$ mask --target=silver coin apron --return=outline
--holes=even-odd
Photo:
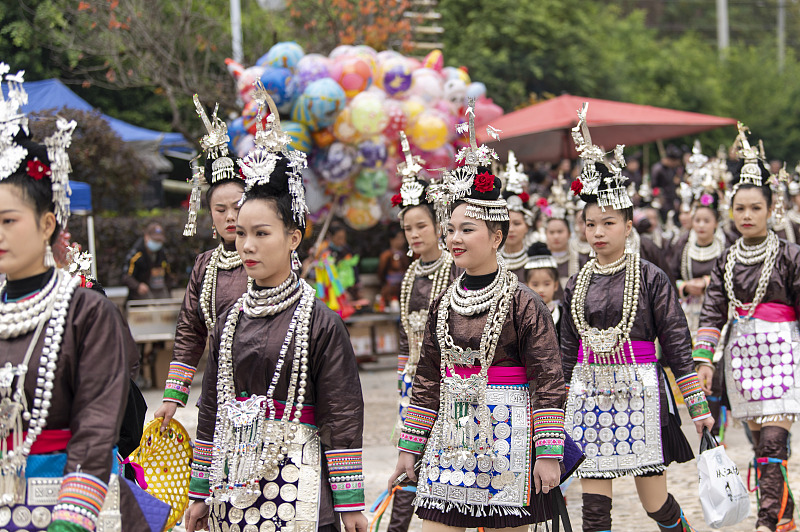
[[[732,322],[730,338],[725,348],[725,374],[732,415],[737,419],[753,420],[759,423],[788,419],[795,420],[800,419],[800,335],[796,322],[772,322],[756,318],[738,319]]]
[[[210,532],[315,532],[317,528],[321,479],[321,461],[320,440],[315,426],[299,425],[294,442],[288,444],[287,459],[282,466],[267,473],[259,484],[259,489],[239,493],[224,502],[218,498],[212,499],[209,517]]]
[[[437,417],[424,455],[417,488],[416,506],[448,511],[453,510],[472,515],[522,515],[521,507],[529,504],[530,485],[532,462],[530,441],[532,437],[530,393],[528,384],[514,385],[488,385],[486,391],[486,407],[490,409],[494,440],[491,452],[483,454],[462,449],[454,458],[441,451],[444,427],[441,416]],[[478,401],[470,401],[468,408],[467,437],[477,440],[478,413],[479,405]]]
[[[565,416],[565,430],[582,449],[586,457],[576,474],[579,478],[616,478],[622,476],[664,471],[661,432],[659,383],[655,363],[629,365],[600,365],[578,363],[574,369],[567,401]],[[629,375],[633,368],[639,378],[631,384]]]

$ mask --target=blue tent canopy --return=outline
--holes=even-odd
[[[40,81],[26,82],[22,85],[28,94],[29,103],[22,110],[27,113],[33,113],[53,108],[57,109],[66,108],[87,111],[95,109],[91,105],[67,87],[64,83],[57,79],[49,79]],[[160,148],[175,147],[185,147],[190,146],[182,134],[160,132],[133,125],[118,119],[102,114],[104,118],[115,132],[125,141],[160,141]],[[7,93],[8,87],[4,84],[2,88],[4,97]]]

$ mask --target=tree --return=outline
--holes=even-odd
[[[388,2],[375,0],[288,0],[287,5],[291,21],[298,30],[299,41],[306,46],[308,50],[326,53],[341,44],[365,44],[379,50],[390,48],[400,49],[408,47],[410,32],[410,21],[403,15],[410,5],[409,0],[393,0]]]
[[[125,213],[133,212],[139,205],[139,190],[149,177],[149,172],[143,162],[131,148],[116,134],[98,111],[87,112],[70,109],[62,109],[43,112],[35,116],[30,125],[33,138],[38,142],[43,142],[44,138],[53,132],[56,115],[78,122],[68,152],[72,169],[70,180],[86,182],[92,186],[93,208],[97,213],[109,209]]]

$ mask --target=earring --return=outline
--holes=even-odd
[[[447,249],[445,243],[441,238],[438,243],[438,246],[441,251],[445,251]]]
[[[626,237],[625,246],[625,252],[626,254],[630,254],[634,253],[633,248],[634,244],[633,239],[631,236],[627,236],[629,237]]]
[[[212,226],[212,236],[215,240],[216,239],[218,235],[215,226]]]
[[[48,243],[46,246],[43,263],[46,268],[56,267],[56,264],[51,245]]]
[[[591,248],[590,252],[589,253],[589,257],[592,258],[596,258],[597,255],[595,250],[593,249],[595,248]]]
[[[413,252],[411,248],[409,248],[406,254],[407,254],[408,257],[413,257]]]
[[[300,270],[302,266],[302,263],[300,262],[298,254],[296,250],[293,250],[291,254],[291,268],[294,270]]]

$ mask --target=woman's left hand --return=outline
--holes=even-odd
[[[535,460],[533,475],[535,487],[535,491],[537,494],[541,492],[547,494],[550,490],[559,487],[561,473],[559,460],[555,458],[539,458]]]
[[[712,384],[714,372],[714,368],[712,366],[705,364],[697,366],[696,371],[702,390],[708,398],[712,393]]]
[[[715,419],[711,416],[701,420],[694,421],[694,422],[698,435],[702,435],[704,427],[711,431],[715,423]]]

